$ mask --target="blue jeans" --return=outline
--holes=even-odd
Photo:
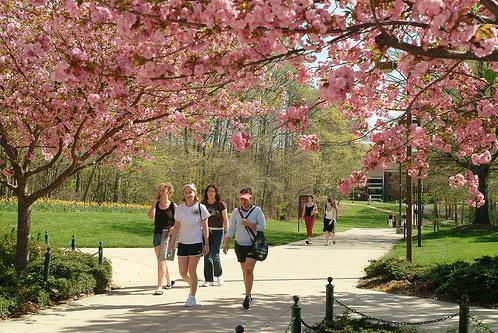
[[[224,234],[224,230],[211,230],[211,234],[212,240],[210,243],[210,250],[208,255],[204,256],[204,273],[205,281],[210,282],[214,282],[213,272],[214,270],[214,276],[218,277],[222,275],[222,270],[220,256],[220,249]]]

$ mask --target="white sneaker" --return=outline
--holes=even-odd
[[[222,286],[224,284],[224,280],[223,276],[218,276],[220,277],[216,277],[217,281],[217,285],[220,286]]]
[[[202,284],[201,283],[201,287],[208,287],[212,286],[212,282],[206,281]]]
[[[189,296],[186,301],[184,306],[187,307],[192,307],[196,305],[197,304],[196,301],[195,296]]]

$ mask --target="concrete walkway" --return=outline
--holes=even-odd
[[[37,314],[0,322],[0,333],[25,333],[120,332],[124,333],[141,332],[234,332],[235,325],[243,325],[246,332],[284,332],[290,320],[290,307],[293,295],[301,295],[303,320],[311,324],[321,321],[324,316],[326,277],[334,277],[335,296],[348,305],[367,314],[385,319],[417,322],[437,318],[458,312],[458,308],[455,304],[359,289],[355,287],[370,259],[378,258],[388,251],[399,237],[392,229],[354,229],[338,234],[336,246],[324,246],[323,237],[315,238],[311,247],[301,242],[271,248],[267,261],[256,264],[255,273],[256,280],[253,291],[253,307],[249,310],[242,309],[243,289],[242,275],[233,250],[227,255],[222,255],[225,283],[222,287],[198,288],[197,299],[201,306],[188,309],[183,306],[188,293],[187,285],[179,279],[177,262],[168,263],[172,275],[176,280],[176,285],[161,296],[152,296],[156,272],[153,249],[105,249],[105,256],[113,260],[114,282],[122,288],[106,294],[97,295],[44,310]],[[498,331],[498,311],[472,308],[477,317],[484,320],[493,331]],[[420,326],[424,330],[430,332],[444,332],[459,325],[456,318],[430,326]],[[202,278],[202,260],[198,268],[198,275]],[[342,308],[336,305],[335,313],[342,312]]]

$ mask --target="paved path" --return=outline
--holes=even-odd
[[[392,229],[353,229],[337,235],[338,243],[333,246],[323,246],[324,242],[322,237],[315,238],[312,246],[306,246],[301,242],[271,248],[268,260],[256,265],[253,308],[245,311],[241,306],[243,291],[240,268],[232,250],[223,259],[226,283],[221,287],[199,288],[197,298],[202,305],[189,309],[183,307],[188,291],[186,284],[178,279],[174,288],[159,296],[152,296],[155,274],[155,261],[152,249],[105,249],[105,255],[113,261],[114,282],[122,288],[109,293],[90,297],[44,310],[37,314],[0,322],[0,333],[32,333],[115,332],[119,333],[152,332],[233,332],[235,326],[242,324],[248,332],[284,332],[290,320],[290,307],[293,295],[301,295],[303,319],[311,324],[322,320],[324,313],[326,276],[334,276],[335,296],[350,306],[370,315],[392,320],[419,321],[436,318],[457,312],[456,304],[358,289],[355,286],[369,260],[383,256],[399,237]],[[476,314],[488,322],[494,322],[489,328],[498,331],[498,311],[477,309]],[[438,325],[422,328],[433,333],[457,327],[457,320],[451,320]],[[174,279],[179,277],[177,263],[168,263]],[[197,270],[202,277],[202,261]],[[340,307],[335,308],[336,313],[342,311]]]

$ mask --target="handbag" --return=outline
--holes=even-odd
[[[316,217],[318,216],[318,207],[315,202],[312,212],[311,216],[312,215]]]
[[[169,229],[163,229],[161,235],[160,249],[158,257],[159,260],[164,261],[164,260],[173,261],[176,249],[176,238],[175,240],[171,240],[170,234],[171,232],[171,228]],[[174,241],[173,242],[172,246],[172,249],[169,249],[170,241]],[[167,251],[170,250],[172,251]]]
[[[245,226],[246,229],[252,237],[250,236],[252,243],[252,251],[251,251],[254,255],[256,260],[260,261],[264,261],[267,257],[268,253],[268,244],[265,236],[263,231],[259,231],[256,233],[251,229],[249,227]],[[239,213],[241,217],[246,219],[252,211],[252,208],[245,217],[244,217],[240,209],[239,208]]]

